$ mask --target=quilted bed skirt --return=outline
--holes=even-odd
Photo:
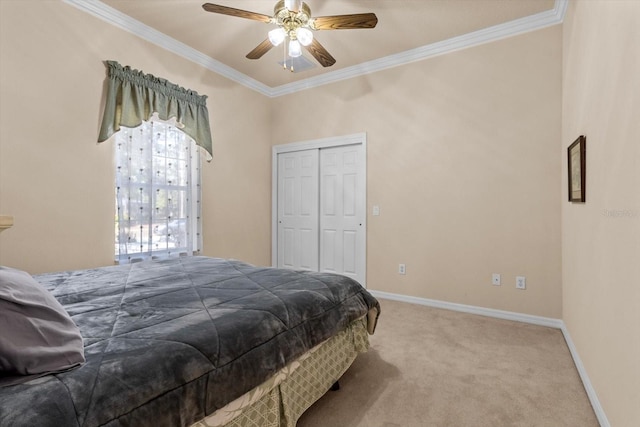
[[[231,402],[204,419],[190,427],[294,427],[302,413],[327,392],[330,388],[346,371],[359,353],[366,352],[369,347],[366,318],[361,318],[351,323],[348,328],[307,352],[295,361],[286,366],[264,383]]]

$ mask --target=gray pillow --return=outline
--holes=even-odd
[[[28,381],[34,377],[67,370],[85,362],[83,340],[78,328],[59,302],[41,285],[26,272],[6,267],[0,267],[0,386]]]

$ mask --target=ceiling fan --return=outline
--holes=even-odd
[[[312,17],[310,7],[301,0],[281,0],[276,3],[273,16],[233,8],[225,6],[208,3],[201,5],[205,11],[249,19],[277,25],[275,29],[268,32],[268,37],[245,56],[250,59],[259,59],[274,46],[278,46],[288,38],[289,42],[285,46],[285,51],[288,47],[288,57],[295,58],[301,56],[303,47],[324,67],[332,66],[336,61],[329,53],[313,36],[312,31],[321,30],[352,29],[361,29],[374,28],[379,20],[374,13],[368,13],[328,16]]]

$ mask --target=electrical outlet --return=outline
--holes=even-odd
[[[402,275],[405,275],[406,273],[406,268],[405,264],[399,264],[398,273]]]
[[[493,273],[492,276],[492,284],[496,286],[500,286],[501,284],[501,275],[497,273]]]
[[[522,290],[526,289],[526,280],[525,276],[516,276],[516,288],[518,289],[522,289]]]

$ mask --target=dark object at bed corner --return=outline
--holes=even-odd
[[[186,257],[177,259],[36,276],[37,280],[57,298],[79,327],[84,339],[86,364],[71,371],[51,375],[22,384],[0,388],[0,426],[134,426],[188,426],[260,384],[292,360],[342,330],[353,321],[369,313],[369,328],[372,333],[379,310],[378,302],[355,281],[338,275],[254,267],[243,262],[205,257]]]

